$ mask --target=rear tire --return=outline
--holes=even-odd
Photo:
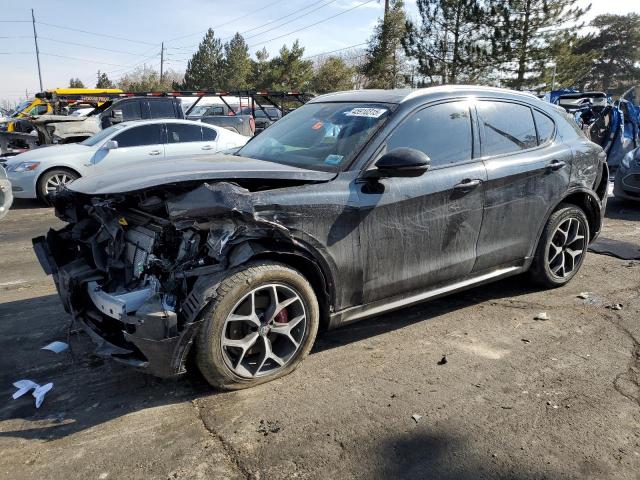
[[[207,381],[213,386],[228,390],[247,388],[287,375],[295,369],[308,354],[315,340],[319,323],[319,309],[316,296],[309,282],[297,271],[283,264],[265,261],[252,263],[230,272],[217,288],[217,294],[202,313],[203,319],[196,341],[196,361],[199,369]]]
[[[38,180],[37,185],[37,194],[39,199],[48,205],[50,204],[49,197],[48,199],[50,193],[54,192],[58,185],[67,184],[79,178],[79,175],[75,172],[69,169],[63,168],[54,168],[43,173]]]
[[[540,238],[529,273],[532,280],[536,283],[546,288],[555,288],[565,285],[576,275],[582,264],[586,254],[590,236],[588,220],[583,210],[572,204],[561,203],[549,218]]]

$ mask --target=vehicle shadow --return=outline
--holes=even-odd
[[[634,202],[613,197],[608,199],[605,215],[605,221],[608,219],[636,221],[640,220],[640,202]]]
[[[11,210],[39,209],[44,209],[51,208],[39,200],[35,199],[18,199],[14,198],[13,203],[10,209]]]
[[[568,472],[562,472],[540,459],[535,459],[536,469],[527,468],[518,461],[519,456],[526,459],[525,453],[520,451],[500,451],[498,455],[478,451],[471,442],[471,438],[458,438],[446,432],[446,425],[438,427],[435,431],[416,431],[383,438],[379,445],[378,454],[372,457],[382,459],[372,469],[370,464],[361,466],[369,479],[424,479],[457,480],[501,479],[522,480],[550,478],[566,478]]]
[[[64,312],[56,294],[42,297],[0,304],[0,348],[3,354],[0,358],[0,396],[10,400],[0,403],[0,437],[51,440],[65,437],[140,410],[191,401],[198,398],[223,393],[210,387],[193,366],[188,374],[176,379],[159,379],[93,355],[93,345],[84,333],[67,335],[68,315]],[[351,343],[425,321],[483,301],[527,293],[534,290],[525,279],[514,278],[397,311],[320,334],[312,353],[347,346]],[[12,383],[20,379],[29,379],[41,384],[53,382],[55,387],[47,395],[40,409],[35,409],[33,398],[29,393],[15,400],[10,399],[15,390]],[[54,340],[68,341],[71,349],[58,355],[40,349]]]
[[[338,347],[403,328],[418,322],[425,321],[483,302],[535,292],[537,289],[524,274],[486,285],[477,287],[441,298],[425,302],[367,319],[332,330],[319,335],[311,354]]]

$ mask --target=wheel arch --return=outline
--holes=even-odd
[[[330,268],[319,254],[312,251],[309,247],[298,244],[291,248],[287,248],[280,244],[266,240],[250,240],[235,247],[229,256],[230,260],[230,268],[235,268],[251,261],[266,260],[284,264],[300,272],[310,283],[316,293],[320,310],[320,326],[324,329],[330,328],[329,322],[330,314],[333,309],[333,301],[335,297],[335,282]],[[237,256],[240,260],[233,260]]]
[[[79,178],[83,176],[75,169],[66,165],[55,165],[57,166],[52,166],[48,167],[39,174],[36,180],[36,188],[37,188],[41,180],[45,174],[53,170],[66,170],[71,172],[75,174]]]
[[[602,214],[600,206],[600,201],[597,195],[592,191],[582,188],[577,188],[569,191],[547,211],[545,217],[538,230],[536,241],[530,253],[530,258],[532,258],[533,254],[537,249],[542,232],[550,217],[558,208],[561,204],[566,203],[574,205],[582,209],[587,217],[589,225],[589,243],[595,239],[600,233],[602,222]]]

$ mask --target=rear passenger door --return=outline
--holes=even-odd
[[[466,101],[455,101],[429,106],[410,114],[386,139],[386,151],[405,146],[422,151],[431,158],[431,167],[419,177],[407,178],[385,178],[380,180],[381,188],[372,188],[364,182],[359,195],[363,206],[361,228],[361,242],[365,251],[364,302],[368,303],[404,293],[419,292],[431,287],[461,279],[472,271],[476,258],[476,244],[482,221],[483,191],[486,175],[484,164],[474,153],[474,147],[478,142],[472,119],[470,103]]]
[[[183,123],[167,123],[167,143],[165,147],[166,158],[177,158],[183,156],[203,155],[212,153],[216,151],[216,134],[215,130],[201,127],[200,125],[194,125]]]
[[[483,159],[488,171],[483,221],[477,248],[478,258],[473,271],[479,271],[520,260],[532,254],[549,208],[560,200],[566,191],[569,183],[572,158],[571,148],[555,140],[557,129],[553,120],[542,112],[525,104],[493,100],[480,100],[476,105],[480,126]]]

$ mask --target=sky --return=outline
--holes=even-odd
[[[167,0],[87,0],[80,2],[65,0],[34,0],[28,1],[0,0],[0,99],[16,100],[39,91],[31,15],[31,7],[35,13],[44,89],[66,87],[71,77],[78,77],[88,86],[94,86],[97,70],[106,71],[112,81],[143,64],[159,69],[161,42],[165,43],[165,68],[183,71],[207,28],[213,27],[217,36],[226,39],[238,31],[244,35],[252,53],[264,47],[274,56],[283,44],[289,45],[297,38],[305,49],[305,54],[311,56],[364,43],[370,37],[377,19],[382,15],[384,0],[184,0],[171,2]],[[593,4],[588,19],[602,13],[640,13],[640,0],[579,0],[583,4]],[[415,0],[405,0],[409,16],[416,16]]]

